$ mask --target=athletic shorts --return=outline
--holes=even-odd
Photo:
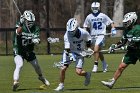
[[[91,44],[93,45],[97,45],[101,47],[104,45],[105,40],[104,35],[98,35],[100,36],[96,36],[92,37]]]
[[[129,50],[131,51],[127,51],[127,52],[124,56],[122,60],[122,62],[124,62],[126,64],[136,64],[137,60],[139,60],[140,58],[140,50]]]
[[[78,68],[83,68],[84,61],[84,57],[81,56],[77,54],[73,53],[72,52],[72,57],[69,57],[64,51],[63,53],[63,57],[61,63],[62,64],[64,65],[68,65],[72,63],[73,62],[75,62],[75,67]]]
[[[29,52],[23,51],[25,52],[21,52],[17,54],[16,55],[14,51],[14,53],[15,57],[17,55],[21,55],[24,60],[25,58],[28,62],[33,60],[36,59],[36,56],[34,52]]]

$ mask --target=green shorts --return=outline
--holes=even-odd
[[[132,51],[127,51],[127,52],[124,56],[122,61],[126,64],[136,64],[137,60],[140,59],[140,51],[138,50],[132,50],[134,51],[130,50]]]

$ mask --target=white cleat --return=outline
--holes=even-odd
[[[19,82],[14,82],[13,87],[13,91],[16,91],[19,86]]]
[[[59,86],[55,89],[53,90],[58,91],[63,91],[64,87],[64,85],[59,84]]]
[[[111,89],[113,88],[115,81],[116,80],[109,80],[111,81],[106,82],[108,81],[101,81],[101,83],[105,86],[106,86]]]
[[[94,65],[92,72],[96,73],[98,68],[98,66],[96,65]]]
[[[108,70],[108,64],[106,64],[104,68],[103,66],[103,72],[107,72]]]
[[[37,78],[45,84],[45,85],[50,86],[50,84],[48,80],[43,77],[39,77]]]
[[[90,84],[91,73],[89,72],[87,72],[85,78],[84,85],[87,86]]]

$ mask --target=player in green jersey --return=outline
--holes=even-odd
[[[124,33],[122,38],[117,44],[113,44],[115,45],[111,48],[110,46],[110,51],[114,50],[115,48],[119,48],[127,44],[127,48],[126,51],[127,49],[126,53],[122,59],[122,62],[120,63],[118,68],[114,74],[113,78],[111,79],[109,80],[111,81],[101,81],[101,83],[111,89],[115,83],[121,75],[125,68],[126,69],[129,65],[130,64],[136,64],[136,62],[139,58],[140,60],[140,25],[138,24],[137,23],[137,16],[136,12],[130,12],[125,15],[123,20],[124,26],[126,29],[125,28]]]
[[[37,73],[38,77],[38,79],[42,81],[45,85],[50,85],[49,81],[43,77],[42,72],[38,63],[35,53],[32,51],[34,51],[34,47],[37,43],[38,45],[40,41],[39,37],[40,29],[35,23],[35,18],[34,14],[30,11],[26,10],[26,12],[25,10],[22,16],[21,14],[20,20],[16,25],[16,30],[14,34],[13,43],[14,57],[14,61],[16,66],[14,71],[13,78],[14,82],[13,83],[13,91],[16,91],[17,87],[18,89],[19,83],[19,76],[21,69],[22,68],[24,59],[28,61],[34,68],[36,73]]]

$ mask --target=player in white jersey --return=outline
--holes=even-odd
[[[92,13],[87,16],[83,25],[83,26],[85,29],[89,28],[90,30],[90,34],[92,37],[92,44],[94,45],[93,49],[95,53],[94,54],[94,58],[95,60],[94,65],[92,71],[93,72],[97,72],[98,67],[98,63],[99,57],[102,62],[103,66],[103,72],[106,72],[107,70],[107,66],[108,66],[106,62],[102,53],[103,52],[100,52],[101,49],[104,44],[105,37],[104,39],[106,32],[106,26],[111,24],[112,29],[111,30],[112,35],[116,34],[116,32],[114,24],[112,20],[106,15],[100,12],[100,3],[98,2],[93,2],[91,6]]]
[[[75,62],[75,68],[76,74],[78,74],[80,76],[84,76],[85,78],[84,85],[87,86],[90,82],[91,73],[89,72],[87,72],[83,70],[84,58],[80,53],[83,51],[85,50],[83,49],[88,49],[90,47],[91,37],[88,32],[83,29],[79,27],[78,28],[78,23],[77,19],[73,18],[72,18],[68,20],[67,25],[67,30],[64,36],[64,46],[65,50],[64,48],[63,59],[61,63],[64,65],[60,68],[60,82],[57,88],[53,90],[58,91],[60,91],[64,89],[64,83],[65,77],[65,73],[70,63],[73,61]]]

